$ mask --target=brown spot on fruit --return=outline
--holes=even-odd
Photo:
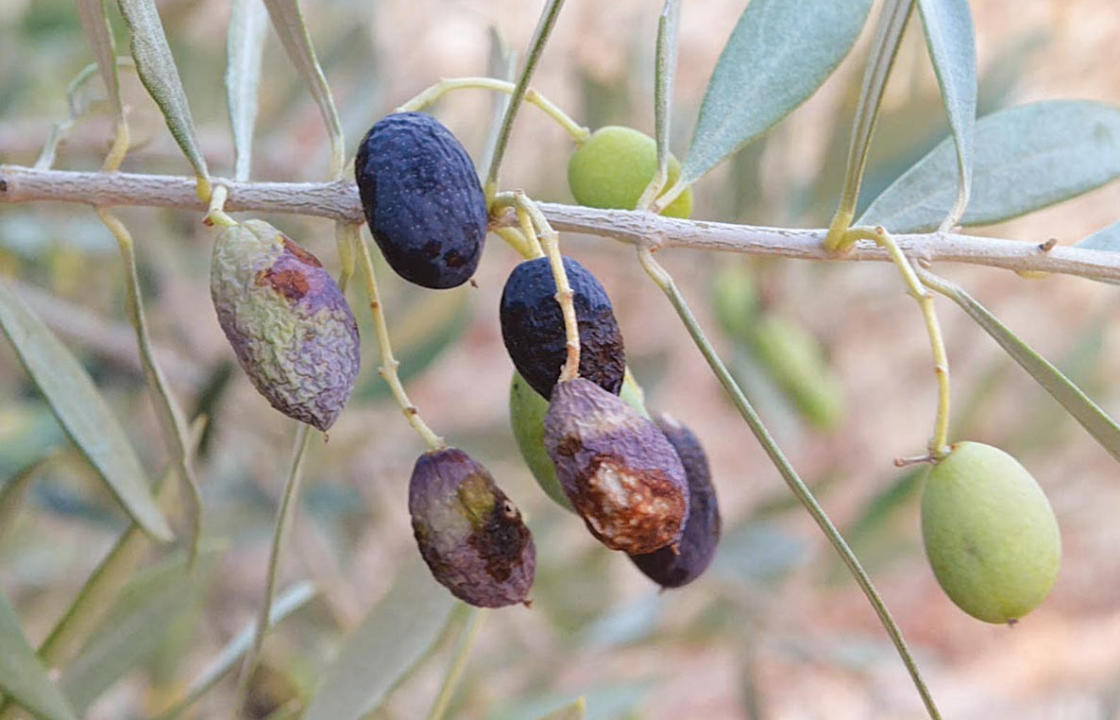
[[[258,285],[269,285],[275,290],[289,300],[298,300],[304,297],[309,290],[309,282],[304,273],[295,269],[288,269],[276,271],[272,267],[258,272],[256,279]]]
[[[621,550],[662,547],[665,543],[664,532],[667,520],[685,516],[688,502],[677,485],[660,470],[636,470],[620,464],[617,458],[607,455],[599,455],[590,463],[587,477],[583,478],[583,491],[575,499],[574,505],[597,537],[610,548]]]
[[[303,264],[315,267],[322,267],[321,262],[312,254],[300,246],[288,237],[284,235],[280,235],[287,251]]]

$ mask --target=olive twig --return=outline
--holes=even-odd
[[[732,400],[749,427],[799,502],[804,506],[846,565],[875,611],[907,669],[930,717],[934,720],[940,720],[940,715],[902,634],[867,573],[851,549],[779,447],[755,410],[710,343],[669,273],[655,260],[649,246],[639,246],[637,251],[639,262],[653,281],[667,296],[696,345]]]
[[[190,535],[188,546],[188,566],[192,566],[197,556],[202,530],[202,507],[201,494],[191,456],[188,424],[182,411],[170,388],[164,373],[156,360],[145,315],[139,280],[133,239],[125,225],[106,208],[97,208],[97,215],[115,237],[124,263],[127,311],[135,333],[143,372],[155,407],[163,439],[182,481],[187,489],[187,512]]]
[[[527,215],[531,222],[526,228],[529,233],[530,241],[538,244],[548,258],[557,290],[555,298],[561,309],[565,328],[567,355],[559,376],[558,381],[570,380],[579,376],[580,346],[578,323],[573,300],[573,295],[559,248],[559,236],[547,219],[534,202],[523,193],[519,191],[512,193],[500,193],[494,198],[493,207],[515,206],[520,220],[522,214]]]
[[[499,227],[491,227],[491,231],[500,237],[521,256],[526,259],[531,259],[543,256],[543,251],[540,250],[538,242],[535,246],[524,234],[519,228],[497,226]]]
[[[396,108],[396,112],[413,112],[421,110],[433,104],[446,94],[452,91],[471,88],[488,90],[513,95],[518,87],[514,83],[496,78],[476,76],[471,77],[445,78],[434,84]],[[558,124],[578,143],[584,142],[590,135],[590,129],[579,124],[560,108],[532,87],[525,90],[524,101],[536,106],[550,117]]]
[[[397,370],[400,363],[393,355],[390,339],[368,245],[360,232],[360,225],[347,225],[347,232],[352,233],[353,243],[359,251],[363,276],[366,286],[373,323],[377,337],[380,357],[379,374],[385,381],[406,419],[413,428],[423,439],[430,449],[436,450],[445,448],[446,444],[442,437],[438,436],[422,419],[417,408],[412,404],[400,380]]]
[[[214,188],[209,199],[207,212],[203,221],[207,226],[231,227],[239,224],[223,210],[228,196],[228,188],[222,184],[217,184]]]
[[[847,231],[841,241],[849,245],[859,239],[870,239],[886,250],[903,277],[909,295],[919,304],[929,338],[933,356],[934,370],[938,385],[938,399],[933,433],[928,448],[931,456],[935,461],[947,455],[949,451],[947,444],[950,414],[950,382],[948,361],[940,325],[937,318],[932,296],[926,289],[908,259],[888,232],[882,226],[872,229],[854,228]]]
[[[470,607],[466,623],[461,632],[458,643],[454,651],[452,663],[445,676],[439,692],[427,716],[427,720],[442,720],[459,682],[482,623],[485,613],[482,608]]]

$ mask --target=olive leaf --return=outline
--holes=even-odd
[[[342,126],[325,77],[316,55],[297,0],[264,0],[273,26],[289,58],[293,62],[318,105],[329,134],[332,152],[332,175],[339,176],[345,164],[345,155]]]
[[[117,70],[116,48],[106,14],[105,0],[77,0],[79,16],[83,31],[91,47],[99,71],[108,93],[115,114],[118,120],[123,117],[123,107]]]
[[[864,24],[871,5],[870,0],[752,0],[746,7],[723,50],[707,87],[690,147],[682,168],[682,182],[692,183],[740,148],[763,134],[813,94],[850,50]]]
[[[157,505],[142,467],[124,432],[81,365],[59,340],[5,283],[0,282],[0,325],[27,371],[37,385],[71,439],[95,468],[130,516],[153,538],[164,541],[173,539],[171,529]]]
[[[76,720],[76,716],[60,689],[52,682],[44,666],[28,643],[20,627],[18,617],[4,596],[0,594],[0,673],[0,694],[8,694],[11,699],[37,716],[49,720]]]
[[[55,453],[49,453],[34,460],[20,469],[0,487],[0,542],[4,539],[6,533],[12,528],[22,509],[32,482],[55,456]]]
[[[954,301],[1051,395],[1076,420],[1116,459],[1120,461],[1120,426],[1073,382],[1056,367],[1036,352],[988,310],[957,285],[920,268],[915,268],[924,284]]]
[[[131,50],[141,81],[160,108],[171,133],[200,178],[208,178],[208,170],[196,137],[196,133],[186,94],[167,40],[154,0],[118,0],[120,10],[129,30]]]
[[[961,222],[966,225],[988,224],[1011,218],[1070,198],[1096,188],[1120,175],[1120,108],[1093,101],[1052,100],[1005,109],[980,119],[976,125],[972,196]],[[957,160],[953,141],[947,138],[894,182],[870,204],[856,224],[882,226],[895,233],[923,232],[935,229],[952,207],[957,191]]]
[[[261,74],[262,58],[267,26],[265,9],[259,0],[234,0],[231,12],[227,37],[227,64],[224,79],[235,154],[234,167],[234,179],[240,181],[249,180],[251,166],[253,134],[259,107],[259,83]]]
[[[637,208],[646,208],[660,194],[668,177],[672,98],[677,56],[677,41],[680,13],[680,0],[666,0],[659,19],[655,55],[654,100],[657,170],[638,200]]]
[[[1075,244],[1075,246],[1084,249],[1098,250],[1114,252],[1120,251],[1120,222],[1116,222],[1091,234]]]
[[[955,225],[964,213],[971,193],[971,177],[977,94],[976,59],[973,23],[967,0],[917,0],[922,19],[926,42],[940,87],[942,97],[955,142],[958,170],[958,188],[956,200],[951,210],[942,222],[942,228],[947,229]]]
[[[187,611],[203,587],[199,579],[205,577],[205,572],[189,572],[185,556],[178,554],[140,573],[127,584],[105,618],[74,660],[68,664],[62,676],[61,685],[70,702],[82,712],[105,691],[133,669],[153,656],[178,618]],[[206,560],[214,558],[214,550],[203,550]]]
[[[238,661],[251,647],[255,630],[255,622],[251,622],[235,635],[226,645],[189,684],[185,690],[183,696],[158,716],[156,720],[173,720],[211,689],[234,668]],[[277,596],[271,607],[268,626],[270,629],[289,615],[304,606],[317,595],[317,591],[314,585],[308,582],[301,582]]]
[[[304,720],[356,720],[367,716],[380,706],[390,691],[409,674],[437,641],[456,603],[453,597],[433,580],[427,568],[414,558],[401,570],[387,594],[370,612],[357,629],[350,634],[337,657],[325,673],[325,679],[310,702],[304,715]]]

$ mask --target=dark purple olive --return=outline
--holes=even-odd
[[[567,355],[566,333],[560,306],[555,298],[556,286],[548,259],[543,257],[520,263],[507,279],[500,302],[500,318],[503,338],[507,351],[519,373],[534,390],[546,399],[550,397]],[[620,392],[625,370],[625,357],[622,336],[609,299],[603,287],[591,273],[575,260],[565,257],[563,262],[572,292],[581,346],[579,374],[615,395]]]
[[[488,227],[487,203],[471,159],[457,138],[433,116],[425,113],[408,112],[388,115],[377,122],[366,134],[359,145],[355,162],[356,180],[365,215],[373,236],[389,265],[404,279],[424,287],[436,289],[456,287],[468,281],[478,267]]]
[[[415,537],[422,555],[436,580],[465,602],[480,607],[499,607],[526,602],[535,572],[535,550],[530,531],[523,522],[519,511],[498,486],[487,469],[457,448],[445,448],[421,454],[414,467],[409,486],[409,508]]]
[[[588,380],[579,378],[556,384],[545,420],[545,444],[565,493],[593,535],[608,547],[632,554],[648,553],[678,544],[689,509],[688,485],[682,463],[673,447],[656,425],[620,399]]]
[[[710,469],[706,455],[696,436],[686,427],[667,414],[663,414],[653,420],[675,449],[684,467],[689,489],[689,511],[676,552],[667,547],[645,554],[631,555],[631,560],[646,576],[665,588],[677,588],[692,582],[708,568],[715,554],[721,532],[721,521],[715,489],[711,482]]]

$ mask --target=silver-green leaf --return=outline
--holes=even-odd
[[[973,23],[968,0],[918,0],[927,45],[939,84],[944,105],[955,142],[958,170],[958,187],[956,201],[941,225],[944,230],[953,227],[965,212],[971,192],[971,179],[977,91],[976,58]]]
[[[390,691],[406,677],[436,642],[456,603],[453,597],[433,580],[427,568],[416,559],[401,570],[387,594],[370,612],[360,625],[349,637],[335,660],[325,674],[325,679],[308,706],[303,720],[357,720],[365,717],[382,704]]]
[[[972,196],[961,222],[966,225],[988,224],[1015,217],[1082,194],[1120,176],[1120,107],[1092,101],[1052,100],[1006,109],[981,118],[976,125]],[[935,229],[950,210],[957,193],[957,162],[954,141],[947,138],[894,182],[867,209],[856,224],[882,226],[895,233],[923,232]]]
[[[20,627],[18,617],[4,596],[0,593],[0,695],[5,694],[35,715],[46,720],[75,720],[76,716],[60,689],[53,683],[35,652],[28,643]]]
[[[1076,243],[1076,247],[1084,249],[1098,250],[1114,252],[1120,251],[1120,222],[1116,222],[1097,231]]]
[[[871,5],[870,0],[751,0],[742,14],[721,54],[707,88],[690,147],[682,168],[682,181],[693,183],[727,157],[768,130],[813,94],[850,50],[865,22]]]
[[[259,84],[261,73],[263,50],[267,27],[267,16],[261,0],[234,0],[227,35],[227,65],[225,75],[228,108],[235,152],[234,169],[234,179],[240,181],[248,180],[250,176],[252,142],[259,104]]]
[[[111,104],[118,119],[124,116],[117,70],[116,49],[106,14],[105,0],[78,0],[78,7],[81,24],[94,56],[101,76],[107,90]]]
[[[1022,367],[1079,423],[1096,439],[1098,443],[1116,459],[1120,461],[1120,426],[1073,382],[1056,367],[1036,352],[988,310],[957,285],[919,268],[918,271],[923,283],[954,301],[983,329]]]
[[[142,467],[125,433],[81,365],[60,341],[5,283],[0,282],[0,325],[25,367],[74,443],[96,469],[130,516],[153,538],[167,542],[173,537],[170,527],[157,505]]]
[[[199,177],[208,178],[208,170],[196,137],[196,133],[186,94],[167,40],[154,0],[118,0],[119,7],[129,30],[132,55],[142,82],[161,110],[172,136],[180,147]]]
[[[343,137],[341,123],[324,74],[317,58],[297,0],[264,0],[273,26],[289,58],[293,62],[318,105],[329,134],[332,152],[332,173],[339,175],[345,163]]]

